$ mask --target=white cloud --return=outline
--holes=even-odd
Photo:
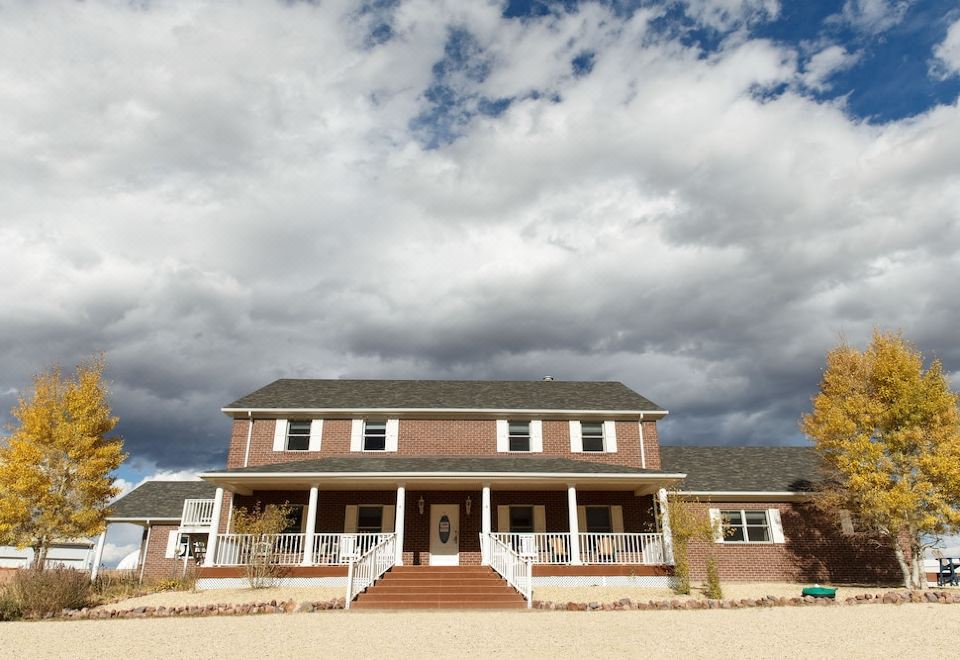
[[[858,30],[870,34],[878,34],[888,30],[902,21],[914,0],[846,0],[842,12],[842,19]]]
[[[949,26],[944,40],[935,47],[933,53],[934,58],[931,67],[931,74],[936,77],[945,78],[955,75],[960,74],[960,18]]]
[[[811,56],[804,66],[804,70],[801,78],[805,87],[818,91],[823,91],[830,88],[828,80],[834,74],[849,68],[859,60],[859,53],[851,53],[841,46],[835,45],[829,45]]]
[[[827,49],[804,65],[793,48],[744,35],[709,54],[652,31],[648,11],[624,21],[596,4],[570,15],[506,22],[495,4],[414,1],[392,10],[392,39],[372,48],[352,17],[355,3],[229,5],[218,3],[16,5],[5,13],[0,39],[10,57],[0,59],[1,206],[0,261],[18,277],[0,308],[3,390],[22,386],[49,359],[68,364],[97,349],[107,350],[112,398],[137,473],[222,466],[230,428],[219,407],[279,376],[619,378],[675,413],[663,436],[669,440],[778,440],[796,438],[796,418],[807,408],[824,354],[842,329],[853,342],[867,336],[875,324],[900,328],[954,369],[960,358],[954,337],[960,314],[945,286],[960,259],[960,109],[948,104],[903,121],[874,126],[849,118],[836,105],[777,90],[799,80],[820,86],[853,56]],[[447,92],[477,98],[514,98],[502,115],[462,117],[460,139],[426,150],[410,125]],[[488,76],[452,76],[451,89],[428,92],[454,26],[472,33]],[[586,50],[594,54],[590,75],[574,76],[570,60]]]
[[[704,25],[719,30],[726,31],[737,27],[776,19],[780,11],[780,0],[684,0],[686,7],[686,13],[692,18]]]
[[[109,566],[114,566],[122,559],[131,553],[139,550],[139,543],[130,543],[119,545],[115,543],[105,543],[104,546],[102,560],[103,564]]]

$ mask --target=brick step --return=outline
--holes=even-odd
[[[522,602],[522,598],[517,594],[476,594],[470,593],[458,594],[365,594],[357,598],[355,602],[363,602],[367,603],[378,602],[388,602],[403,601],[433,603],[456,602],[503,602],[507,603]]]
[[[370,589],[384,593],[394,593],[398,592],[409,593],[448,593],[452,592],[463,593],[517,593],[512,587],[502,583],[487,585],[458,585],[454,584],[446,585],[418,585],[396,584],[378,584]]]
[[[506,583],[501,580],[447,580],[417,579],[415,580],[383,580],[377,583],[377,586],[381,585],[395,585],[411,587],[442,587],[449,586],[472,587],[477,587],[501,585]]]
[[[446,566],[405,565],[401,566],[395,566],[390,570],[395,573],[406,572],[469,572],[492,573],[492,569],[488,566]]]
[[[358,601],[351,604],[351,608],[368,609],[526,609],[526,603],[522,600],[515,602],[480,602],[471,600],[459,601],[431,602],[395,600],[395,601],[364,602]]]

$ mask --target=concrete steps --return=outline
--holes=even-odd
[[[521,595],[489,567],[481,566],[446,567],[428,566],[402,566],[393,568],[374,585],[358,596],[351,607],[364,609],[483,608],[525,608],[526,604]]]

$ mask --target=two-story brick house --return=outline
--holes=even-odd
[[[377,551],[381,567],[493,565],[502,574],[504,560],[530,565],[530,584],[666,584],[671,569],[672,551],[668,516],[664,515],[667,492],[686,482],[710,486],[681,491],[704,501],[710,515],[725,525],[723,568],[730,578],[802,579],[812,554],[825,575],[837,575],[858,556],[838,527],[810,537],[799,512],[819,469],[809,450],[798,448],[744,448],[738,459],[719,448],[664,447],[669,464],[663,465],[656,425],[668,412],[620,383],[544,381],[416,381],[293,380],[283,378],[223,408],[233,421],[226,468],[202,474],[197,488],[215,488],[213,498],[185,498],[180,522],[158,534],[165,555],[143,549],[145,574],[162,573],[177,554],[188,567],[194,550],[201,551],[201,587],[236,584],[258,541],[231,532],[232,510],[283,502],[293,507],[290,528],[270,542],[271,561],[288,566],[285,579],[294,584],[344,584],[351,561]],[[880,574],[888,569],[886,559],[871,557]],[[781,450],[773,461],[765,461],[764,449]],[[134,518],[145,521],[151,513],[145,504]],[[123,499],[116,506],[129,513]]]

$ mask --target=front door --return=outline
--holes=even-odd
[[[435,504],[431,506],[430,521],[430,565],[438,565],[455,566],[459,564],[459,504]]]

